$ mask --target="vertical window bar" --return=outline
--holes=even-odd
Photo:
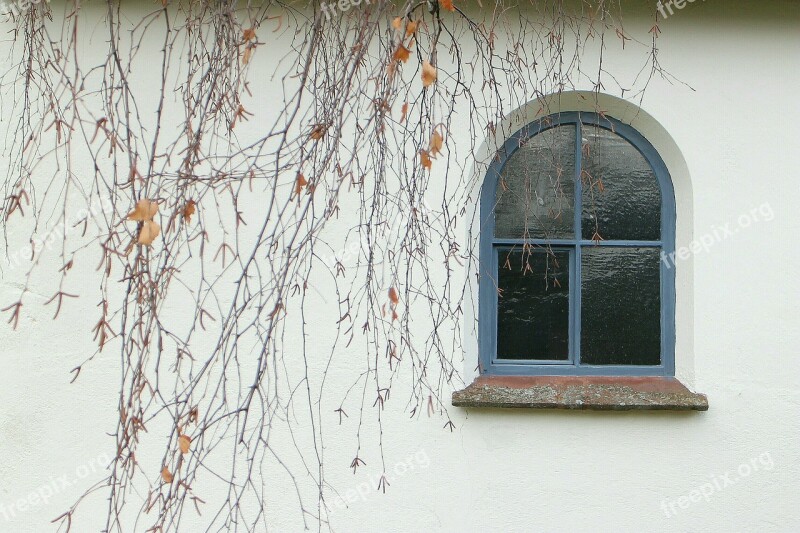
[[[577,365],[575,356],[576,352],[576,340],[579,341],[574,334],[578,326],[575,317],[575,311],[578,307],[577,297],[575,288],[579,281],[576,277],[576,247],[571,247],[569,255],[570,260],[569,271],[569,282],[570,286],[569,295],[569,317],[568,326],[569,330],[568,335],[568,362],[573,365]]]
[[[491,251],[491,268],[494,278],[492,282],[493,284],[491,307],[493,314],[492,332],[490,354],[492,364],[498,359],[498,339],[499,327],[498,298],[497,285],[499,282],[499,248],[493,244]]]
[[[571,360],[575,366],[579,366],[581,361],[580,357],[581,343],[581,288],[582,282],[581,263],[581,247],[580,240],[582,236],[581,222],[582,218],[582,131],[580,113],[576,121],[575,178],[575,204],[574,215],[575,249],[573,266],[574,270],[574,282],[570,288],[572,295],[572,303],[573,327]]]

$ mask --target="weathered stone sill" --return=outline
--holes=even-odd
[[[677,378],[667,377],[565,376],[481,376],[465,389],[452,393],[452,405],[459,407],[557,409],[586,410],[652,410],[705,411],[709,409],[706,395],[691,392]]]

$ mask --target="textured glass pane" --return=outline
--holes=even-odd
[[[655,365],[660,364],[660,269],[658,248],[635,248],[583,247],[582,254],[581,363],[590,364]]]
[[[656,176],[649,164],[636,148],[617,134],[601,128],[583,125],[582,130],[583,165],[581,174],[583,183],[582,234],[584,239],[597,239],[596,235],[605,240],[659,240],[661,219],[661,192]]]
[[[523,252],[511,252],[507,250],[498,250],[498,321],[497,358],[509,359],[568,360],[569,320],[569,252],[557,252],[549,254],[542,250],[530,254]]]
[[[547,130],[526,141],[509,159],[503,167],[496,191],[495,220],[495,236],[509,238],[572,238],[574,234],[574,210],[576,129],[574,125],[564,125]]]

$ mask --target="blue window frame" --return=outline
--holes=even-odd
[[[595,113],[563,112],[535,121],[518,131],[505,142],[490,165],[481,192],[479,319],[480,372],[507,375],[674,375],[675,303],[675,265],[664,259],[675,250],[675,201],[671,180],[665,164],[653,146],[631,126]]]

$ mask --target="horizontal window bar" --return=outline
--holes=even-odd
[[[554,365],[526,364],[522,362],[498,364],[494,361],[487,370],[489,374],[500,375],[540,375],[563,376],[586,376],[590,375],[611,376],[662,376],[671,374],[663,364],[650,366],[635,365]]]
[[[585,240],[557,239],[515,239],[495,238],[492,242],[494,246],[501,245],[523,245],[525,244],[543,246],[573,246],[577,245],[586,246],[606,246],[629,247],[662,247],[663,241],[631,240],[605,240],[601,241]]]
[[[494,364],[505,365],[511,364],[518,365],[558,365],[563,366],[565,365],[574,366],[574,362],[569,360],[550,360],[506,359],[498,358],[493,361]]]

